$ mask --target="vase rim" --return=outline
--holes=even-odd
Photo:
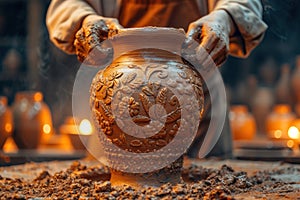
[[[127,52],[139,49],[159,49],[171,52],[176,54],[181,55],[182,46],[186,38],[185,34],[183,29],[172,28],[162,27],[146,27],[142,28],[130,28],[122,29],[113,35],[110,35],[106,45],[112,47],[114,52],[113,59],[117,58],[124,53]]]
[[[111,37],[122,35],[129,35],[133,34],[133,35],[137,34],[152,33],[167,33],[165,32],[173,33],[177,33],[185,35],[185,33],[184,29],[180,28],[165,27],[147,26],[145,27],[127,28],[120,29],[115,33],[113,33],[113,35]]]

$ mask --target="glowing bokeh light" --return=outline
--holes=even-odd
[[[89,135],[92,134],[92,126],[89,120],[85,119],[83,119],[80,124],[79,126],[79,130],[81,134],[85,135]]]
[[[51,126],[48,124],[44,124],[43,127],[43,131],[45,134],[49,134],[51,131]]]
[[[300,138],[300,134],[298,128],[294,126],[291,126],[288,130],[288,136],[292,139],[299,139]]]

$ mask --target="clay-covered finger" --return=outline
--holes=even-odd
[[[80,52],[85,52],[85,50],[83,44],[77,39],[75,39],[74,44],[75,50],[76,48],[76,54],[78,50],[79,53]]]
[[[76,40],[75,38],[73,45],[74,43],[75,50],[77,57],[80,62],[84,62],[83,61],[85,58],[87,54],[85,47],[85,38],[81,37],[80,34],[76,34]]]
[[[116,30],[123,29],[123,25],[122,27],[119,23],[112,23],[112,26],[108,28],[110,28]]]
[[[87,46],[86,47],[87,52],[89,52],[96,46],[100,45],[101,41],[100,37],[96,34],[93,34],[88,37],[86,39]]]
[[[201,38],[202,26],[200,26],[195,23],[191,23],[189,26],[187,34],[186,33],[187,38],[186,43],[188,44],[194,40],[198,42],[199,43],[201,42]]]
[[[211,32],[203,31],[202,40],[200,45],[209,53],[211,53],[214,49],[218,43],[220,39],[216,34],[215,32]]]
[[[226,62],[228,55],[226,54],[224,54],[222,55],[215,60],[216,66],[220,67],[222,65]]]
[[[118,29],[123,29],[123,26],[120,25],[118,20],[115,18],[111,18],[109,21],[108,19],[106,23],[109,29],[117,30]]]
[[[79,43],[84,43],[85,39],[84,29],[83,31],[82,27],[80,30],[79,28],[79,32],[78,30],[75,36],[75,39],[78,40]]]
[[[85,32],[85,36],[87,37],[91,34],[95,34],[96,32],[96,35],[99,31],[100,30],[105,31],[103,32],[108,32],[108,28],[106,22],[103,20],[99,20],[95,21],[87,22],[87,23],[83,25],[83,28]]]
[[[76,53],[78,61],[83,62],[84,62],[84,61],[86,58],[86,54],[80,51],[77,51]]]
[[[214,49],[211,53],[211,56],[213,60],[217,60],[218,58],[228,54],[228,50],[226,46],[224,44],[222,47],[218,47]]]

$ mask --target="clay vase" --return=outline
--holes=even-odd
[[[296,116],[292,111],[290,105],[286,104],[280,104],[274,106],[273,110],[268,116],[266,120],[266,128],[269,138],[279,139],[289,139],[288,134],[288,130],[290,127],[292,123],[296,118]]]
[[[13,129],[13,118],[11,110],[8,106],[7,103],[7,97],[3,96],[0,96],[0,149],[2,149],[8,137],[10,137],[12,133]]]
[[[258,87],[252,99],[250,104],[252,113],[255,119],[257,127],[257,133],[262,136],[265,136],[266,127],[265,126],[265,122],[268,115],[272,110],[272,106],[274,105],[274,95],[273,90],[267,87]]]
[[[47,139],[47,135],[51,134],[53,130],[51,113],[49,108],[43,100],[43,95],[41,92],[31,91],[26,91],[22,92],[18,92],[15,97],[15,100],[12,106],[15,128],[13,135],[13,137],[19,149],[36,149],[43,141],[45,136]]]
[[[249,113],[247,106],[243,105],[234,105],[236,106],[231,106],[230,111],[230,122],[233,138],[235,140],[249,140],[253,139],[256,133],[256,125],[255,120],[251,113]]]
[[[259,69],[259,74],[262,84],[268,87],[273,87],[274,83],[275,83],[277,71],[276,72],[277,66],[277,64],[274,58],[270,56],[266,60]]]
[[[251,102],[249,101],[252,99],[248,97],[250,96],[254,96],[255,92],[256,94],[257,86],[257,78],[253,75],[249,75],[246,79],[246,81],[241,81],[237,86],[235,94],[235,102],[237,102],[240,104],[248,105],[249,106]]]
[[[184,135],[194,131],[190,129],[196,122],[192,116],[185,117],[181,115],[195,113],[201,117],[204,100],[202,86],[202,81],[198,72],[185,63],[181,57],[169,51],[155,48],[162,44],[169,45],[170,50],[181,50],[181,43],[174,42],[177,36],[185,37],[183,32],[177,29],[153,28],[125,29],[111,38],[115,51],[125,48],[130,49],[135,45],[128,42],[128,40],[139,41],[145,41],[147,47],[129,51],[121,54],[107,67],[97,73],[92,82],[90,104],[96,128],[98,129],[99,137],[111,167],[111,181],[113,185],[121,185],[126,184],[134,187],[149,186],[159,186],[165,183],[177,183],[181,181],[182,155],[183,151],[174,162],[154,171],[140,170],[154,165],[161,166],[161,162],[172,157],[181,146],[190,136]],[[182,126],[187,128],[181,137],[173,147],[166,148],[180,132]],[[189,103],[189,111],[184,114],[185,105],[179,103],[183,100]],[[123,169],[135,167],[138,172],[129,172]],[[146,40],[138,40],[140,34],[146,35]],[[118,149],[112,149],[111,144],[118,147]],[[138,156],[150,154],[147,158]],[[168,36],[161,40],[162,35]],[[158,151],[158,155],[151,155]],[[153,48],[147,48],[150,44]],[[164,153],[159,153],[165,149]]]

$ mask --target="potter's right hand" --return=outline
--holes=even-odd
[[[234,23],[229,15],[226,11],[222,10],[216,10],[205,16],[190,24],[187,34],[187,40],[185,45],[188,46],[195,41],[199,42],[200,46],[196,49],[197,55],[197,60],[205,66],[209,65],[211,58],[217,66],[221,66],[226,60],[229,52],[229,39],[231,35],[233,35],[236,29]],[[208,59],[208,53],[211,56]],[[203,50],[207,52],[205,54]]]
[[[96,62],[93,58],[101,59],[101,57],[104,58],[107,56],[109,49],[101,48],[100,43],[107,39],[110,32],[116,32],[122,28],[117,19],[113,18],[109,18],[103,17],[96,15],[88,15],[83,21],[82,26],[76,34],[74,44],[76,50],[76,54],[79,61],[82,62],[84,61],[85,63],[95,65],[97,61]],[[93,54],[98,54],[93,56],[88,56],[94,48],[97,48],[97,51],[93,51]]]

